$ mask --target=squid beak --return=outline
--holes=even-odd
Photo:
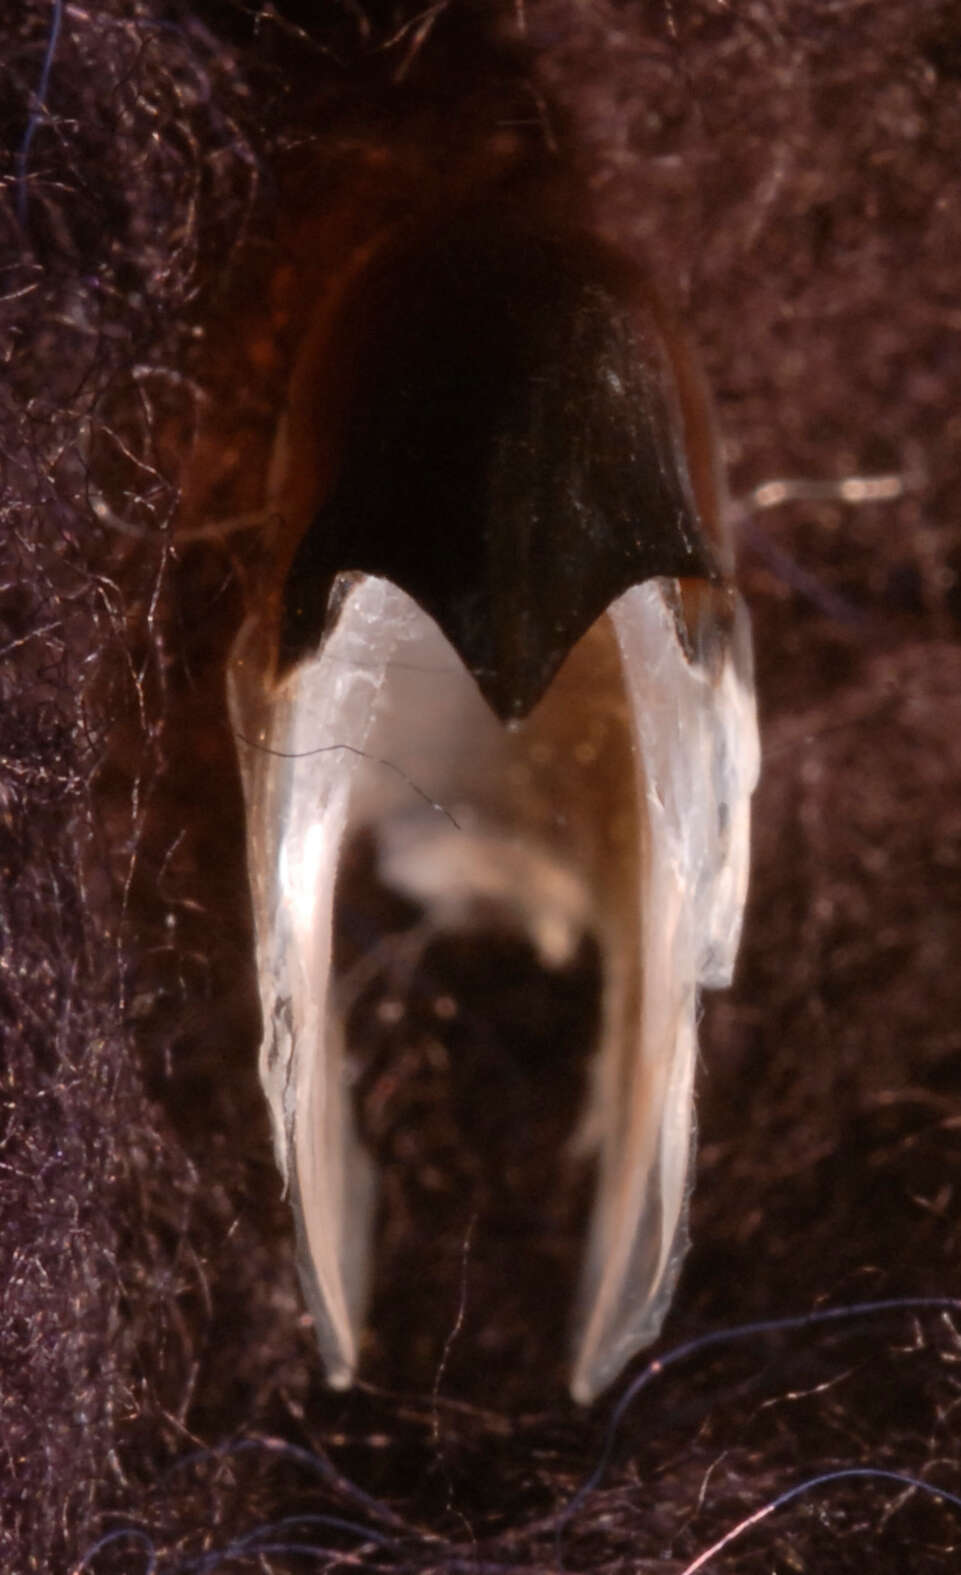
[[[260,1064],[278,1158],[297,1220],[302,1279],[331,1385],[353,1381],[367,1291],[376,1177],[353,1125],[346,1001],[333,967],[333,938],[357,838],[373,843],[380,882],[420,906],[437,930],[488,932],[494,923],[528,940],[546,970],[563,968],[591,935],[602,957],[603,989],[591,1094],[578,1145],[596,1156],[596,1191],[574,1324],[571,1393],[589,1403],[661,1326],[686,1245],[698,988],[729,983],[738,943],[747,882],[749,801],[759,768],[749,634],[720,520],[708,410],[690,360],[645,281],[591,236],[538,230],[509,212],[473,209],[436,234],[386,247],[338,305],[335,326],[319,338],[353,369],[336,473],[285,569],[281,591],[248,619],[233,653],[228,683],[244,788],[264,1034]]]

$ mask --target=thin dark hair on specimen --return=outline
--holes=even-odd
[[[759,1509],[746,1516],[686,1565],[679,1575],[694,1575],[706,1566],[711,1559],[781,1508],[819,1488],[847,1480],[860,1479],[891,1482],[944,1502],[961,1512],[961,1496],[910,1474],[872,1466],[845,1467],[808,1478],[778,1494]]]
[[[250,1532],[181,1565],[182,1575],[210,1575],[228,1561],[289,1553],[341,1561],[345,1563],[355,1562],[366,1544],[372,1544],[389,1550],[393,1545],[389,1539],[372,1530],[335,1516],[305,1512],[286,1516],[280,1520],[255,1527]],[[312,1542],[290,1539],[289,1535],[296,1527],[334,1530],[348,1533],[360,1538],[360,1547],[349,1551]],[[362,1564],[365,1571],[380,1568],[366,1556]]]
[[[348,743],[337,743],[297,752],[288,752],[275,749],[250,738],[234,729],[234,736],[247,747],[276,758],[287,759],[304,759],[340,750],[388,769],[396,775],[431,808],[444,816],[456,830],[461,830],[460,825],[450,810],[427,793],[396,763],[384,757],[374,755]]]
[[[147,1561],[144,1565],[142,1575],[152,1575],[158,1569],[156,1544],[146,1531],[137,1526],[124,1526],[113,1529],[102,1536],[84,1552],[79,1561],[71,1570],[71,1575],[83,1575],[92,1568],[92,1561],[107,1548],[125,1540],[138,1543],[145,1551]]]
[[[770,539],[752,519],[746,519],[741,527],[741,536],[747,547],[774,575],[833,622],[857,629],[864,628],[869,616],[846,597],[824,585],[818,576],[806,568],[790,553]]]
[[[261,1453],[271,1458],[300,1466],[319,1478],[343,1498],[353,1501],[382,1523],[409,1535],[415,1530],[384,1502],[360,1487],[336,1468],[324,1455],[277,1437],[265,1436],[253,1436],[229,1441],[216,1447],[194,1451],[175,1461],[171,1467],[171,1473],[179,1473],[199,1464],[235,1458],[241,1455]],[[357,1531],[371,1537],[381,1535],[351,1522]]]
[[[676,1346],[648,1362],[635,1379],[629,1384],[611,1411],[599,1457],[593,1470],[558,1513],[556,1525],[558,1548],[565,1528],[583,1504],[600,1485],[610,1463],[619,1427],[635,1400],[652,1382],[670,1369],[706,1351],[773,1334],[783,1334],[829,1324],[913,1311],[944,1311],[961,1312],[961,1298],[935,1296],[893,1298],[849,1304],[838,1307],[815,1310],[809,1313],[755,1321],[729,1328],[712,1330]]]
[[[46,103],[54,60],[59,40],[63,17],[63,0],[52,0],[50,27],[40,76],[35,95],[34,106],[31,110],[25,131],[15,159],[15,176],[17,192],[17,216],[22,229],[26,229],[28,216],[29,198],[27,178],[31,148],[38,126],[47,113]]]
[[[789,552],[772,540],[758,525],[756,515],[792,503],[838,503],[848,507],[893,502],[919,490],[927,478],[922,471],[906,470],[872,475],[849,475],[834,479],[814,479],[806,477],[775,478],[754,486],[745,494],[730,500],[730,517],[740,539],[778,578],[834,622],[863,630],[870,623],[870,613],[827,586]]]

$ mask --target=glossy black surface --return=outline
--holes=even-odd
[[[463,216],[445,232],[391,260],[354,303],[359,327],[347,338],[345,384],[353,387],[338,476],[296,555],[286,587],[280,661],[289,665],[319,640],[328,621],[330,588],[338,571],[361,571],[393,580],[434,617],[475,677],[492,708],[505,719],[528,713],[575,642],[620,593],[651,576],[714,575],[691,493],[672,373],[661,331],[632,270],[589,236],[540,233],[512,214],[491,208]]]

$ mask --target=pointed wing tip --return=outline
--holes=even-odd
[[[589,1350],[582,1347],[576,1351],[569,1389],[572,1399],[580,1406],[590,1406],[619,1378],[633,1358],[653,1344],[659,1336],[674,1285],[672,1279],[669,1289],[665,1288],[648,1302],[645,1317],[637,1319],[626,1328],[617,1325],[591,1340]]]
[[[590,1406],[613,1384],[638,1348],[648,1343],[651,1336],[635,1342],[602,1340],[590,1353],[582,1351],[578,1353],[569,1385],[569,1391],[574,1402],[581,1406]]]
[[[325,1381],[331,1389],[342,1391],[351,1388],[355,1381],[358,1362],[357,1344],[353,1327],[335,1327],[327,1305],[315,1283],[308,1284],[302,1271],[302,1282],[323,1364]]]
[[[355,1381],[355,1365],[337,1362],[328,1362],[325,1374],[327,1385],[333,1390],[341,1392],[352,1388]]]
[[[577,1370],[572,1377],[569,1386],[569,1392],[575,1404],[584,1407],[590,1406],[600,1394],[604,1386],[591,1371],[583,1372]]]

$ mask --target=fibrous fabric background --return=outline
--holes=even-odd
[[[428,971],[413,993],[401,1038],[371,1044],[364,1117],[386,1175],[366,1381],[345,1396],[327,1392],[305,1320],[255,1072],[258,1030],[234,745],[223,703],[223,662],[257,579],[263,474],[305,303],[337,258],[338,223],[353,240],[394,161],[407,182],[467,183],[493,150],[522,145],[582,192],[586,221],[649,262],[691,327],[716,399],[755,634],[764,748],[752,890],[737,986],[704,1006],[692,1251],[659,1349],[741,1324],[863,1302],[958,1293],[961,622],[959,495],[961,18],[954,4],[758,0],[752,4],[449,3],[445,6],[23,5],[3,20],[2,708],[0,712],[2,1109],[0,1142],[0,1564],[11,1571],[182,1572],[318,1568],[680,1570],[788,1488],[840,1468],[876,1468],[958,1494],[959,1319],[951,1309],[904,1308],[703,1349],[650,1384],[620,1421],[603,1477],[558,1530],[558,1513],[601,1459],[616,1393],[585,1414],[565,1398],[562,1343],[583,1202],[553,1184],[579,1084],[530,994],[493,1002],[493,1040],[443,1027]],[[810,1489],[731,1540],[710,1567],[721,1571],[955,1568],[961,1519],[949,1502],[887,1478],[860,1476]],[[896,477],[875,501],[845,501],[835,482]],[[587,977],[560,1013],[583,1042]],[[806,485],[776,509],[762,485],[787,478]],[[313,274],[295,237],[318,232]]]

